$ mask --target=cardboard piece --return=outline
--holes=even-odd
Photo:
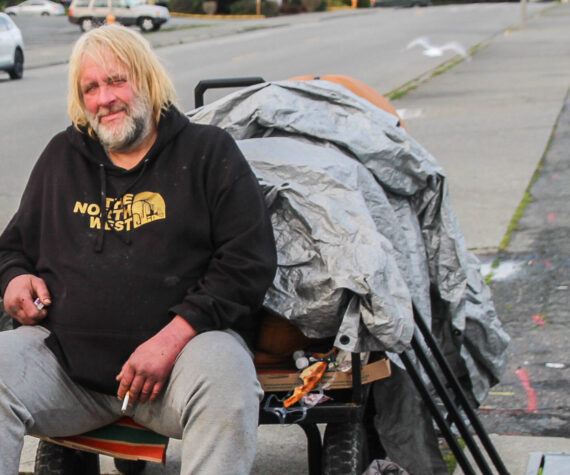
[[[300,371],[291,370],[259,369],[257,371],[258,379],[264,391],[269,392],[286,392],[292,390],[301,383],[299,377]],[[362,384],[366,384],[381,379],[391,376],[391,368],[389,359],[385,358],[372,363],[368,364],[363,367],[361,372]],[[321,381],[320,385],[327,385],[327,389],[340,389],[352,387],[352,372],[327,371],[324,375]]]

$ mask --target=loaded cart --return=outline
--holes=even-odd
[[[508,473],[473,410],[502,373],[508,336],[502,331],[476,258],[467,251],[456,219],[448,203],[446,176],[434,158],[412,138],[391,103],[367,86],[346,76],[322,76],[267,83],[258,77],[201,81],[195,92],[197,108],[187,114],[192,121],[216,125],[228,131],[236,140],[260,182],[272,220],[278,251],[278,272],[265,300],[263,321],[255,362],[266,394],[260,408],[260,424],[299,424],[307,435],[309,473],[362,474],[372,461],[388,456],[413,473],[415,464],[433,455],[433,421],[447,441],[464,473],[476,473],[456,440],[457,432],[465,441],[481,473],[494,473],[472,436],[475,431],[498,474]],[[57,440],[58,448],[49,441],[40,441],[37,457],[37,473],[98,473],[97,456],[79,454],[77,441]],[[420,430],[414,416],[399,405],[405,386],[387,398],[382,391],[374,391],[378,384],[389,385],[395,374],[405,375],[428,420],[424,446],[396,442],[396,432],[414,434]],[[299,382],[299,368],[305,369],[305,363],[320,367],[316,406],[311,396],[287,405],[288,398],[297,394],[299,385],[310,389],[308,376]],[[204,105],[204,93],[210,88],[241,88],[210,104]],[[142,462],[115,461],[126,474],[142,470]],[[51,471],[45,468],[59,457],[60,465],[75,464],[75,472]],[[377,416],[384,412],[397,416],[397,429],[389,418]],[[121,453],[92,449],[118,457]],[[323,438],[317,424],[326,424]],[[337,370],[349,366],[347,374]]]

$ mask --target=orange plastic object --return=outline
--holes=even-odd
[[[288,407],[299,401],[302,397],[310,392],[318,383],[322,378],[328,366],[327,362],[319,361],[306,368],[301,374],[300,377],[304,384],[295,388],[293,395],[283,402],[284,407]]]
[[[313,340],[303,335],[301,331],[288,320],[272,313],[264,309],[261,311],[259,336],[255,345],[255,352],[254,363],[256,367],[276,366],[290,364],[292,360],[292,355],[296,350],[300,350],[308,346]]]

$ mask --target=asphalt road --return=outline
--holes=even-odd
[[[38,50],[59,45],[70,45],[81,36],[81,31],[78,25],[71,24],[66,16],[48,16],[44,17],[26,16],[14,16],[13,19],[21,30],[25,40],[25,47],[26,51]],[[186,27],[190,25],[203,25],[219,22],[219,20],[211,20],[195,18],[191,19],[172,17],[163,27],[162,31],[170,31],[177,28]]]
[[[30,50],[44,48],[48,46],[62,44],[72,44],[80,35],[80,31],[79,27],[68,22],[67,17],[47,16],[43,17],[27,16],[14,16],[12,18],[22,32],[24,39],[26,52]]]

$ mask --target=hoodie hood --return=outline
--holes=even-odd
[[[98,140],[90,137],[86,129],[80,131],[72,125],[67,128],[66,134],[73,148],[77,151],[87,160],[93,163],[98,167],[103,166],[108,174],[113,174],[118,175],[138,172],[146,160],[152,160],[156,158],[160,152],[184,127],[188,126],[189,122],[188,118],[172,105],[162,112],[158,126],[158,135],[156,140],[146,155],[139,164],[130,170],[126,170],[122,168],[115,166]]]
[[[97,167],[100,181],[100,204],[102,225],[94,244],[94,252],[102,252],[105,238],[105,228],[108,221],[107,198],[108,180],[107,175],[126,178],[126,186],[120,190],[120,195],[124,196],[143,176],[148,168],[149,163],[157,158],[166,145],[171,142],[178,133],[189,124],[188,118],[179,111],[171,104],[161,115],[157,130],[157,139],[146,154],[136,166],[128,170],[117,166],[112,162],[99,140],[90,137],[86,129],[80,131],[72,125],[65,131],[73,148],[78,151],[80,155]],[[131,245],[131,238],[118,232],[114,232],[125,245]]]

